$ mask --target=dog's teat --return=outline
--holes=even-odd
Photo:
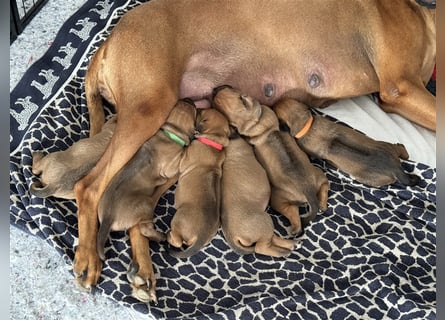
[[[311,88],[317,88],[320,84],[320,76],[314,73],[312,74],[311,74],[309,78],[308,83]]]
[[[269,98],[273,96],[274,94],[274,85],[270,83],[268,83],[264,85],[264,92],[265,96]]]

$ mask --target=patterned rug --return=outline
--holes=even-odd
[[[421,181],[418,186],[406,187],[399,184],[381,188],[370,188],[359,183],[320,160],[313,163],[324,170],[330,182],[329,209],[311,223],[302,239],[302,247],[287,258],[278,259],[254,254],[241,256],[230,250],[220,232],[204,250],[188,259],[176,259],[167,253],[165,244],[151,243],[152,256],[157,278],[158,305],[147,305],[132,298],[126,275],[131,259],[127,232],[113,232],[106,249],[107,256],[97,290],[108,297],[143,313],[150,313],[158,318],[235,319],[409,319],[436,319],[436,170],[420,163],[403,162],[404,170],[420,175]],[[89,1],[72,17],[66,22],[46,55],[32,66],[11,94],[10,177],[10,224],[48,241],[71,265],[78,237],[75,201],[63,201],[55,198],[41,199],[30,195],[28,186],[37,179],[31,172],[32,151],[52,152],[66,149],[77,140],[88,136],[88,115],[85,101],[83,80],[89,59],[122,15],[142,1],[106,0],[97,2]],[[162,197],[156,210],[156,228],[166,232],[174,211],[174,187]],[[270,210],[278,234],[288,238],[289,225],[284,217]]]

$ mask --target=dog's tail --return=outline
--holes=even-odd
[[[87,71],[85,78],[85,82],[86,100],[88,109],[90,126],[90,137],[100,132],[103,125],[105,121],[105,115],[102,98],[100,91],[98,80],[98,76],[100,71],[104,48],[103,50],[101,46],[96,52],[92,58]]]
[[[54,186],[48,185],[44,186],[39,182],[36,182],[32,183],[29,190],[31,194],[40,198],[45,198],[54,195],[57,190],[56,186],[52,185]]]
[[[113,223],[112,219],[104,219],[100,224],[99,229],[97,235],[97,252],[100,258],[104,261],[105,259],[105,244],[108,238],[109,234],[111,230],[112,224]]]
[[[206,245],[208,241],[203,237],[198,237],[198,238],[194,244],[184,250],[170,246],[168,250],[169,254],[177,258],[187,258],[197,253]]]

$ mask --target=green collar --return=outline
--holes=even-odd
[[[186,145],[186,142],[178,136],[175,134],[165,129],[161,129],[167,137],[174,141],[183,147]]]

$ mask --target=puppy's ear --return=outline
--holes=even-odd
[[[237,131],[235,127],[231,126],[229,126],[230,132],[229,139],[234,139],[239,137],[239,133]]]
[[[280,131],[289,132],[290,132],[290,128],[283,120],[279,119],[279,127]]]
[[[187,97],[185,98],[180,99],[180,100],[189,104],[195,107],[197,106],[195,105],[194,101],[190,98]]]
[[[202,118],[202,109],[197,109],[195,120],[195,135],[201,133],[203,129],[202,126],[201,122]]]

